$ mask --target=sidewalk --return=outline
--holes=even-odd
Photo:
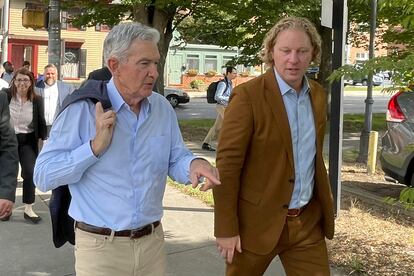
[[[207,206],[201,202],[167,186],[164,199],[164,216],[162,221],[165,233],[167,260],[167,276],[215,276],[224,275],[225,266],[223,260],[217,253],[213,233],[213,209]],[[34,208],[43,219],[38,225],[30,224],[23,219],[23,207],[21,203],[21,185],[18,186],[16,203],[11,220],[7,222],[0,222],[0,276],[17,276],[24,275],[47,276],[64,276],[75,275],[74,264],[73,247],[67,244],[59,249],[54,248],[51,238],[51,225],[48,207],[50,193],[41,193],[37,190],[36,201]],[[193,143],[187,143],[188,147],[193,150],[196,155],[201,156],[212,162],[215,160],[215,153],[201,150],[200,145]],[[285,275],[277,258],[272,263],[265,275]],[[332,275],[342,275],[333,268]]]

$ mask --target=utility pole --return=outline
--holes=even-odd
[[[58,77],[60,80],[61,68],[61,33],[60,10],[60,0],[49,0],[49,17],[48,36],[49,40],[48,41],[48,64],[54,64],[58,69]]]
[[[2,47],[1,62],[2,64],[6,61],[8,60],[8,43],[9,23],[9,0],[4,0],[3,5],[3,15],[2,24],[3,28],[2,33]]]
[[[372,89],[373,87],[372,82],[373,74],[369,73],[368,77],[367,96],[365,103],[365,112],[364,127],[361,133],[360,139],[360,143],[358,161],[364,163],[367,161],[368,152],[369,136],[370,132],[372,129],[372,108],[374,101],[372,95]],[[377,0],[371,0],[370,36],[369,45],[369,58],[370,60],[374,58],[375,42],[376,19],[377,17]]]
[[[343,78],[340,79],[342,80],[333,82],[331,88],[330,124],[329,145],[329,176],[334,202],[334,210],[336,215],[338,215],[340,209],[341,193],[341,174],[342,156],[343,106]],[[347,25],[347,0],[333,0],[333,15],[332,23],[334,44],[333,42],[332,70],[335,70],[342,66],[344,62],[344,48]]]

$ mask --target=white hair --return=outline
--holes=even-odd
[[[103,49],[103,56],[105,64],[107,65],[107,61],[112,57],[116,58],[119,60],[125,60],[127,57],[128,51],[133,41],[137,39],[147,41],[151,41],[157,44],[159,42],[160,36],[159,32],[155,29],[147,26],[140,23],[134,22],[128,22],[126,23],[121,23],[113,27],[105,39]]]

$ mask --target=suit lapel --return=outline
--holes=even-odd
[[[293,153],[291,135],[291,133],[288,119],[282,96],[275,76],[273,68],[269,68],[265,74],[265,87],[264,92],[266,101],[272,111],[276,124],[278,127],[284,144],[287,152],[288,158],[293,169],[294,168]]]
[[[311,101],[312,109],[314,120],[315,129],[316,133],[316,138],[320,137],[319,132],[320,130],[318,126],[322,123],[324,119],[320,114],[324,114],[324,112],[316,112],[316,111],[321,109],[319,108],[322,108],[318,100],[319,100],[317,88],[315,86],[311,81],[309,81],[310,91],[310,97]]]

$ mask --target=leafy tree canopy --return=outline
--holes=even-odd
[[[347,78],[358,78],[373,73],[384,71],[388,71],[392,72],[392,80],[394,85],[386,90],[393,91],[403,89],[412,83],[414,75],[414,54],[412,54],[414,47],[414,1],[410,0],[378,0],[377,29],[376,33],[377,43],[387,43],[388,56],[378,57],[362,63],[357,67],[347,65],[332,74],[329,79],[331,81],[338,79],[343,76]],[[368,34],[370,25],[370,12],[369,14],[371,0],[353,0],[350,10],[350,18],[355,18],[354,22],[359,23],[359,27],[358,31],[350,29],[350,36],[351,40],[354,45],[364,45],[368,47],[367,41],[369,40]]]

